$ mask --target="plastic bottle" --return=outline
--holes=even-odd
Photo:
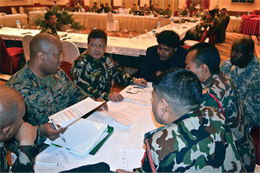
[[[105,9],[104,10],[103,8],[102,13],[105,13]]]
[[[21,29],[20,22],[17,18],[16,25],[17,25],[17,29]]]
[[[193,12],[192,17],[195,18],[196,17],[195,12]]]
[[[171,26],[175,25],[174,24],[174,16],[172,14],[171,21]]]
[[[248,11],[248,17],[250,15],[250,11]]]
[[[152,32],[153,38],[156,38],[156,30],[154,26]]]
[[[162,22],[158,21],[157,28],[157,29],[158,34],[161,30],[161,23]]]
[[[189,15],[187,16],[189,19],[190,15],[190,12],[186,15]]]
[[[95,27],[94,25],[93,30],[96,29],[96,25]]]

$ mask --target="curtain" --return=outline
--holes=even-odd
[[[164,0],[164,10],[169,3],[171,6],[171,8],[170,8],[174,14],[174,11],[177,11],[178,9],[179,4],[179,0]]]
[[[102,2],[105,6],[105,3],[109,3],[108,4],[111,9],[111,0],[99,0],[101,5]]]
[[[156,3],[157,5],[158,3],[159,8],[165,9],[164,2],[164,0],[152,0],[151,2],[153,5],[154,7]]]
[[[192,2],[192,0],[186,0],[186,4],[188,9],[189,9],[190,5]]]
[[[89,0],[89,6],[90,8],[93,7],[93,3],[98,1],[96,0]]]
[[[121,2],[126,4],[126,8],[131,8],[132,3],[133,4],[136,4],[136,7],[138,7],[138,0],[121,0],[123,1]]]
[[[202,3],[204,7],[204,9],[209,9],[210,1],[211,0],[202,0]]]

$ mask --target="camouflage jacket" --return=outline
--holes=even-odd
[[[90,12],[96,12],[96,14],[99,10],[99,8],[97,7],[91,7]]]
[[[202,19],[205,15],[206,17],[205,11],[203,10],[198,10],[196,13],[196,17],[201,17]]]
[[[170,10],[166,10],[166,9],[162,11],[161,14],[165,16],[166,14],[168,17],[172,16],[172,11]]]
[[[152,155],[152,158],[155,166],[156,172],[224,172],[228,171],[233,172],[245,171],[242,163],[241,163],[239,155],[236,149],[231,130],[225,123],[225,119],[221,113],[216,108],[210,107],[205,107],[184,115],[169,125],[159,128],[145,134],[145,137],[148,141]],[[152,172],[146,151],[146,155],[142,167],[142,172]]]
[[[74,84],[78,85],[79,86],[87,93],[92,97],[97,98],[102,97],[100,98],[104,98],[107,102],[110,92],[111,88],[111,83],[112,79],[113,79],[122,85],[127,86],[125,85],[133,84],[135,79],[128,74],[123,72],[121,68],[119,68],[116,62],[112,60],[111,55],[110,55],[106,53],[105,54],[101,59],[97,60],[88,55],[85,51],[84,53],[79,56],[74,62],[71,69],[71,73],[73,80]]]
[[[187,16],[190,11],[188,10],[190,9],[187,9],[184,11],[183,12],[181,8],[178,12],[178,15]]]
[[[221,105],[224,111],[226,119],[226,122],[229,126],[235,137],[234,139],[239,154],[246,170],[250,172],[254,171],[255,165],[255,151],[254,144],[252,138],[249,133],[249,125],[247,120],[244,115],[242,103],[240,96],[233,81],[227,75],[222,72],[215,74],[208,79],[202,84],[204,93],[208,93],[212,94],[217,98]],[[204,97],[202,100],[202,106],[211,106],[217,108],[221,113],[221,109],[218,105],[217,101],[208,95],[204,95]]]
[[[143,8],[141,11],[142,15],[143,14],[149,15],[150,13],[150,9],[149,8],[147,9]]]
[[[59,70],[56,74],[50,75],[51,86],[47,85],[43,80],[39,78],[32,72],[27,63],[24,68],[13,75],[5,85],[13,88],[20,92],[23,97],[25,101],[27,110],[25,117],[25,121],[35,126],[38,125],[42,125],[48,122],[48,117],[84,99],[88,96],[81,88],[73,84],[69,78],[63,70]],[[41,137],[37,143],[38,144],[42,143],[47,137]]]
[[[129,11],[129,15],[130,14],[136,15],[136,10],[132,9]]]
[[[49,25],[47,23],[44,28],[43,27],[40,33],[46,33],[51,34],[58,38],[59,39],[60,39],[58,33],[57,35],[57,30]]]
[[[4,142],[0,142],[0,150],[1,158],[0,164],[1,172],[34,172],[33,168],[35,156],[36,156],[36,146],[18,146],[18,144],[17,142],[11,143],[13,144],[6,148]],[[10,150],[16,154],[17,158],[12,167],[10,171],[10,167],[6,159],[6,157],[8,154],[8,152],[10,146],[11,149],[16,148],[16,150]]]
[[[232,66],[230,60],[226,60],[226,61],[222,63],[221,70],[228,75],[229,75],[236,85],[239,93],[240,93],[241,99],[243,102],[245,116],[248,118],[249,124],[250,127],[255,126],[259,126],[260,124],[260,92],[260,60],[255,55],[248,66],[243,69],[238,69],[240,68],[236,66]]]
[[[50,9],[53,11],[60,11],[60,7],[56,5],[57,6],[54,6]]]
[[[66,7],[65,6],[64,11],[71,12],[73,11],[73,8],[69,6],[68,8]]]

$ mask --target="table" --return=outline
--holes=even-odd
[[[144,107],[148,109],[148,112],[142,120],[133,124],[129,126],[124,126],[113,119],[109,116],[103,112],[95,112],[86,119],[101,123],[108,124],[114,127],[114,132],[106,142],[101,148],[94,156],[88,155],[82,157],[72,154],[71,155],[78,161],[79,165],[94,164],[100,162],[105,162],[109,164],[111,168],[114,172],[118,168],[116,162],[119,157],[120,153],[120,149],[136,149],[143,150],[145,153],[143,142],[144,134],[147,132],[162,126],[156,122],[151,112],[151,105]],[[122,102],[117,103],[109,101],[108,106],[111,110],[115,108],[121,106]],[[125,88],[121,93],[124,97],[128,88]],[[50,146],[49,151],[57,150],[57,148]],[[134,159],[140,160],[140,166],[142,157]],[[151,82],[147,86],[151,88]],[[39,154],[44,154],[44,151],[41,153]]]
[[[254,35],[260,35],[260,16],[258,15],[251,14],[250,16],[243,15],[242,18],[243,20],[241,28],[241,33],[245,34]]]
[[[241,31],[241,27],[242,21],[243,21],[241,17],[238,17],[238,18],[234,16],[230,16],[230,20],[226,30],[226,32],[236,32],[240,33]]]
[[[26,14],[8,14],[10,15],[0,16],[0,25],[3,25],[5,27],[12,27],[14,28],[18,27],[16,25],[17,18],[20,22],[21,28],[23,25],[27,25],[27,21],[28,15]]]

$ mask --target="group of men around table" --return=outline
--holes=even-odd
[[[7,154],[7,149],[16,153],[17,159],[10,170],[14,171],[33,172],[34,159],[36,154],[47,146],[43,143],[47,137],[54,140],[67,129],[61,128],[57,131],[49,121],[48,117],[59,111],[84,99],[90,97],[98,101],[110,100],[116,102],[124,100],[123,96],[116,92],[111,92],[112,79],[124,86],[134,84],[146,87],[147,81],[153,82],[153,94],[152,108],[156,121],[166,126],[147,133],[144,140],[146,150],[142,163],[141,171],[148,172],[183,172],[188,171],[221,172],[225,171],[238,172],[254,172],[256,159],[254,143],[249,133],[249,128],[260,125],[259,113],[260,109],[260,82],[259,77],[260,61],[254,54],[254,41],[249,37],[242,37],[233,42],[230,60],[225,61],[220,68],[220,56],[218,51],[213,45],[206,43],[199,43],[187,50],[180,46],[178,34],[173,31],[162,31],[157,38],[158,45],[148,48],[145,61],[141,73],[142,78],[138,79],[124,72],[109,54],[105,53],[107,42],[107,34],[101,30],[92,30],[88,37],[88,49],[75,60],[71,68],[72,82],[68,77],[66,73],[60,68],[61,60],[62,45],[55,33],[50,31],[38,34],[30,41],[30,59],[24,67],[10,78],[5,87],[0,87],[0,101],[1,133],[0,137],[1,165],[1,171],[9,171],[10,168],[5,158]],[[96,166],[94,171],[100,172],[100,166]],[[89,170],[89,165],[79,169]],[[55,24],[45,23],[51,26]],[[106,105],[102,107],[107,110]],[[122,169],[117,172],[124,172]]]

